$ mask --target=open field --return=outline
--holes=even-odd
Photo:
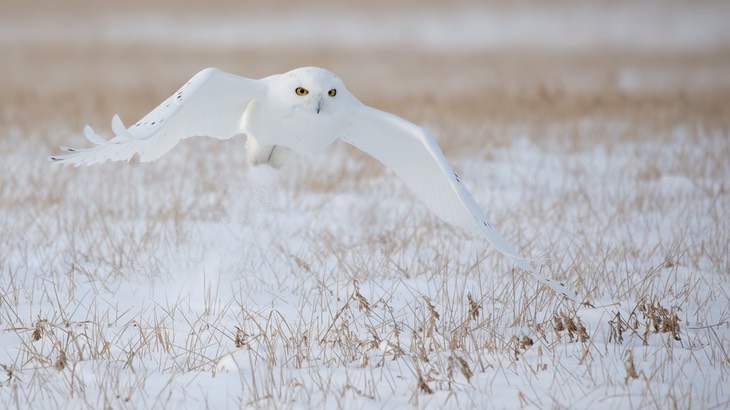
[[[78,1],[32,6],[17,1],[7,5],[0,24],[0,408],[399,408],[730,408],[730,48],[723,18],[730,8],[719,2],[653,4],[558,2],[536,13],[528,2],[514,6],[461,3],[456,10],[437,2],[404,3],[385,18],[370,5],[289,11],[227,2],[212,10],[191,2],[140,3],[137,8]],[[115,112],[129,124],[143,115],[207,65],[256,78],[306,65],[322,66],[338,74],[361,101],[428,127],[489,218],[519,252],[541,260],[541,272],[565,282],[592,306],[561,300],[477,239],[439,222],[378,162],[340,142],[322,154],[300,158],[278,170],[246,164],[245,140],[188,139],[155,163],[109,163],[89,168],[54,167],[47,160],[62,145],[84,145],[82,126],[88,123],[104,135]],[[287,29],[300,13],[338,22],[334,41],[319,23]],[[509,32],[484,31],[481,19],[502,23]],[[654,30],[668,20],[677,29],[667,36]],[[261,37],[241,38],[255,23]],[[419,35],[399,32],[399,20]]]

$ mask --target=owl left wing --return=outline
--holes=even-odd
[[[137,153],[142,162],[154,161],[166,153],[182,139],[195,136],[206,136],[222,139],[230,138],[240,132],[240,122],[249,102],[264,96],[266,91],[264,82],[238,76],[213,68],[207,68],[196,74],[174,94],[168,98],[134,125],[126,129],[118,115],[114,116],[111,124],[115,137],[107,140],[96,134],[88,124],[84,130],[86,138],[96,145],[90,148],[65,148],[71,154],[49,157],[52,161],[66,164],[81,165],[90,165],[107,161],[129,160]]]
[[[563,284],[543,276],[536,272],[527,259],[520,256],[488,220],[447,160],[431,135],[426,130],[395,115],[360,104],[352,113],[349,125],[346,129],[342,139],[346,142],[371,155],[393,171],[403,180],[410,189],[433,213],[446,222],[482,235],[499,251],[514,260],[517,265],[557,292],[573,300],[577,299],[576,295]]]

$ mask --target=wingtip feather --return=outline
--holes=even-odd
[[[83,131],[86,138],[86,139],[95,144],[100,145],[107,143],[108,141],[102,137],[95,133],[95,132],[91,126],[87,124],[86,126],[85,124]]]

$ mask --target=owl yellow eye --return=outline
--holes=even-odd
[[[334,89],[329,90],[328,93],[329,96],[332,97],[336,96],[337,92],[336,89],[332,88]]]
[[[296,94],[300,96],[303,96],[308,94],[310,92],[306,89],[301,87],[297,87],[295,90]]]

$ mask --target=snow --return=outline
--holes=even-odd
[[[201,141],[150,166],[115,164],[74,172],[54,167],[29,195],[45,195],[61,182],[67,195],[56,205],[38,208],[36,213],[4,206],[3,304],[0,362],[14,373],[4,381],[0,400],[8,406],[27,396],[38,406],[220,408],[233,406],[355,408],[416,406],[426,408],[498,407],[646,407],[676,401],[680,406],[726,404],[728,317],[727,273],[715,269],[728,266],[727,256],[698,253],[697,240],[711,241],[728,232],[713,232],[706,202],[686,175],[653,178],[645,182],[653,201],[641,208],[617,213],[614,208],[636,196],[622,191],[640,158],[669,156],[688,140],[675,136],[676,146],[639,141],[567,154],[551,144],[548,150],[523,138],[495,153],[493,162],[454,161],[464,175],[495,175],[500,184],[489,190],[474,184],[476,198],[500,197],[503,205],[535,200],[531,190],[548,196],[535,209],[547,211],[541,227],[531,219],[500,218],[506,233],[522,230],[538,248],[566,250],[567,258],[548,263],[581,293],[591,288],[594,307],[575,310],[543,289],[537,296],[528,277],[507,275],[501,261],[478,241],[449,230],[412,204],[412,200],[388,174],[376,179],[371,189],[389,194],[383,202],[366,189],[338,188],[330,192],[304,192],[292,182],[319,168],[326,174],[329,164],[315,158],[294,164],[278,173],[265,169],[234,170],[205,188],[207,170],[192,179],[184,159],[207,143]],[[636,309],[641,297],[667,308],[681,307],[679,341],[669,333],[644,333],[644,319]],[[625,331],[622,344],[612,340],[607,324],[618,312],[641,322],[637,330]],[[587,340],[550,327],[559,311],[584,323]],[[29,157],[16,155],[3,165],[27,182],[45,163],[24,168],[14,166]],[[566,201],[560,215],[549,212],[551,195],[563,195],[579,188],[582,203]],[[481,316],[468,320],[467,292],[481,304]],[[698,151],[726,144],[726,137],[705,137]],[[639,379],[626,378],[625,362],[632,353]],[[225,163],[240,163],[243,152],[219,151]],[[32,341],[31,334],[38,320],[45,320],[40,340]],[[198,192],[202,188],[222,192],[220,202]],[[461,358],[473,374],[468,378],[455,366]],[[428,395],[417,387],[419,373],[433,393]],[[528,335],[535,343],[522,349],[516,341]],[[59,371],[54,361],[65,351],[67,364]],[[186,214],[169,218],[172,203]],[[114,176],[125,183],[105,184],[103,179]],[[428,302],[441,317],[432,322]],[[589,273],[594,269],[617,276],[612,278]],[[594,243],[579,243],[577,238],[600,238]],[[174,180],[156,178],[167,169]],[[338,147],[332,157],[349,155]],[[691,223],[675,223],[692,214]],[[572,277],[577,268],[585,277]]]

